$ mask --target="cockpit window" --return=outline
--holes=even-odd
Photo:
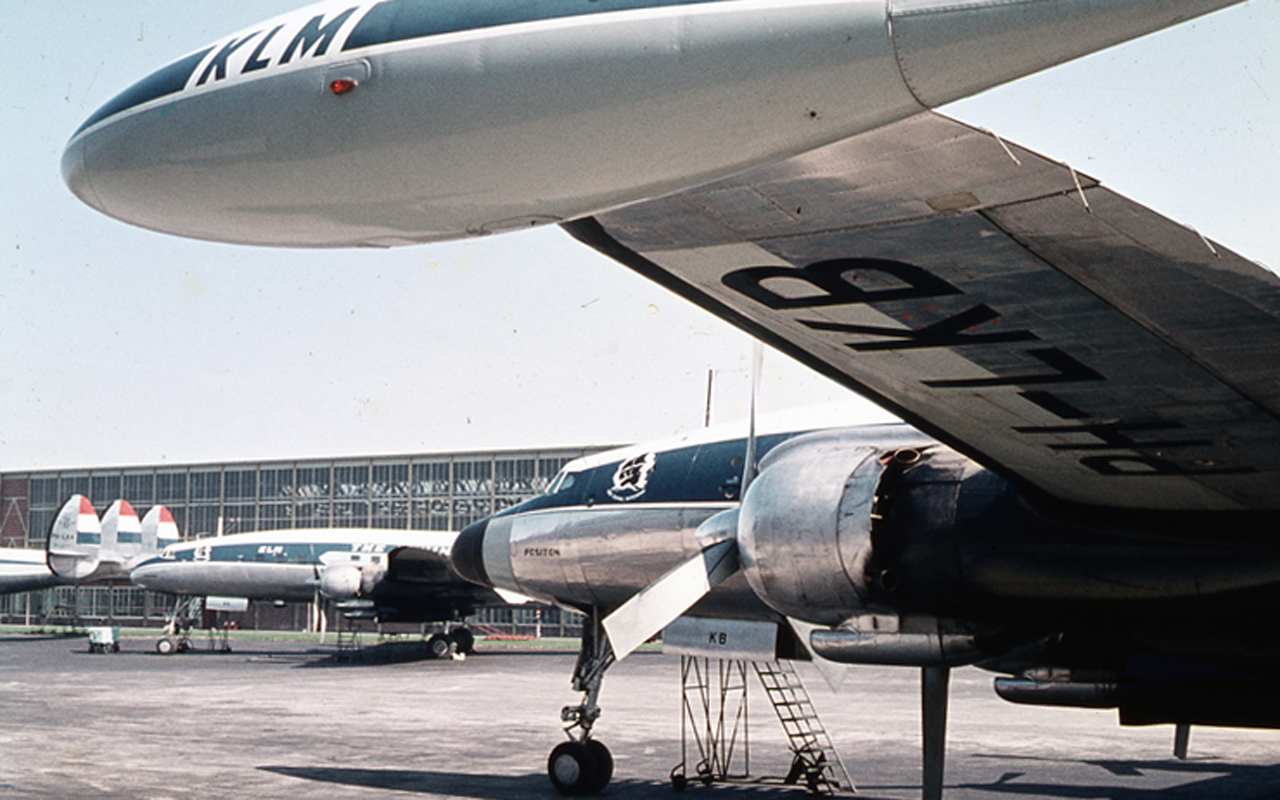
[[[568,489],[573,486],[576,480],[576,474],[561,470],[548,486],[546,490],[546,494],[550,495],[559,493]]]

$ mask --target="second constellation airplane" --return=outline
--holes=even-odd
[[[756,468],[750,436],[741,443],[741,500],[704,520],[649,521],[639,489],[669,480],[659,452],[567,476],[552,495],[462,532],[457,565],[485,584],[529,590],[592,615],[576,677],[586,693],[574,740],[552,751],[551,779],[570,794],[601,789],[611,759],[590,737],[600,673],[638,637],[661,626],[725,575],[740,572],[754,605],[816,627],[809,646],[845,661],[888,661],[924,667],[925,796],[941,794],[947,668],[969,660],[1005,658],[1005,695],[1053,705],[1114,705],[1124,722],[1280,726],[1273,674],[1280,665],[1280,623],[1260,610],[1280,603],[1280,381],[1280,282],[1275,275],[1067,167],[931,110],[1001,83],[1232,4],[1231,0],[485,0],[325,2],[225,37],[165,67],[107,103],[74,134],[63,156],[64,179],[81,199],[107,214],[151,229],[217,241],[290,246],[395,246],[560,222],[573,236],[892,410],[928,438],[902,446],[901,429],[815,433],[775,446]],[[671,488],[682,503],[706,494],[693,458]]]
[[[456,534],[442,531],[398,531],[379,529],[294,529],[225,535],[169,545],[161,553],[134,566],[129,575],[134,584],[150,590],[177,595],[261,600],[312,601],[318,594],[335,602],[343,613],[388,622],[456,622],[474,613],[477,608],[525,600],[504,591],[502,595],[459,578],[450,568],[448,555]],[[461,651],[469,650],[474,638],[464,627],[432,640],[433,649],[453,643]]]

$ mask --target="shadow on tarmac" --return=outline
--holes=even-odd
[[[1231,798],[1238,800],[1276,797],[1275,787],[1280,783],[1280,765],[1247,765],[1226,763],[1216,759],[1162,760],[1127,761],[1123,760],[1064,760],[991,754],[973,756],[977,758],[997,758],[1003,761],[1022,760],[1031,762],[1069,764],[1098,768],[1117,778],[1136,778],[1158,773],[1173,773],[1184,780],[1179,785],[1170,787],[1139,787],[1097,783],[1070,785],[1059,782],[1022,781],[1028,772],[1007,771],[994,782],[981,784],[958,784],[957,788],[977,790],[999,794],[1053,798],[1100,800],[1150,800],[1154,798]]]
[[[437,662],[443,666],[459,663],[450,657],[437,657],[431,654],[425,643],[391,643],[366,647],[344,652],[334,652],[314,651],[308,654],[309,658],[297,666],[308,668],[342,668],[375,666],[384,664],[422,662]],[[483,651],[470,654],[464,660],[511,656],[539,658],[573,658],[577,652],[532,649],[526,650],[500,649]]]
[[[416,770],[265,766],[258,769],[280,775],[348,786],[452,796],[477,800],[524,800],[528,798],[561,798],[543,773],[514,776],[503,776]],[[751,783],[720,783],[705,787],[690,783],[690,792],[694,795],[711,791],[721,795],[749,793],[752,798],[793,798],[811,795],[801,787]],[[679,796],[668,781],[620,779],[611,782],[606,790],[609,797],[660,798],[664,800]]]
[[[483,800],[520,800],[528,797],[555,794],[544,775],[498,776],[416,770],[382,769],[355,769],[351,768],[266,766],[258,769],[276,774],[326,783],[431,794],[444,794]]]
[[[1114,784],[1023,781],[1028,772],[1006,772],[994,782],[948,784],[947,791],[963,790],[1004,795],[1071,800],[1153,800],[1157,798],[1274,798],[1274,788],[1280,776],[1280,766],[1238,766],[1206,760],[1201,762],[1139,761],[1058,761],[1061,766],[1098,767],[1119,778],[1140,776],[1159,771],[1175,772],[1185,777],[1203,775],[1206,779],[1162,787],[1128,787]],[[281,775],[332,784],[488,800],[524,800],[528,798],[559,798],[544,774],[505,776],[431,771],[268,766],[259,769]],[[692,783],[687,794],[695,797],[710,792],[756,798],[795,798],[809,795],[802,787],[755,783],[719,783],[706,788]],[[607,791],[609,796],[635,798],[670,798],[678,796],[667,781],[624,779],[611,782]],[[861,785],[857,797],[867,800],[885,796],[878,792],[920,792],[917,784],[897,786]]]

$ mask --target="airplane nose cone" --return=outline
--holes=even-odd
[[[130,581],[136,586],[153,591],[165,591],[169,582],[164,579],[167,571],[165,564],[149,561],[138,565],[130,573]]]
[[[480,585],[492,587],[484,562],[483,554],[485,533],[488,527],[488,519],[470,525],[460,532],[452,545],[451,558],[454,568],[460,576],[469,581]]]
[[[76,197],[89,206],[102,213],[107,213],[106,209],[99,199],[93,189],[85,163],[85,145],[82,139],[71,142],[63,153],[61,167],[62,175],[64,182]]]

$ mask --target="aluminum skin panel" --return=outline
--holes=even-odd
[[[686,656],[740,660],[771,661],[777,659],[778,623],[682,616],[666,627],[663,633],[663,652]]]

